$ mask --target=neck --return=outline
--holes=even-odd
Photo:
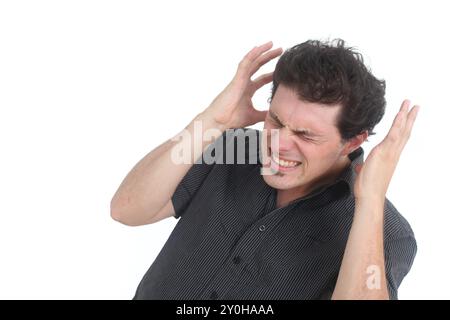
[[[277,208],[279,208],[287,205],[291,202],[302,197],[304,197],[321,187],[333,183],[339,176],[351,163],[350,159],[346,156],[325,176],[321,177],[317,180],[307,185],[301,186],[295,188],[283,190],[277,189]]]

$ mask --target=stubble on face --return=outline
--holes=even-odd
[[[337,167],[341,167],[339,155],[342,150],[340,135],[335,123],[340,110],[339,106],[326,106],[316,103],[311,103],[299,100],[295,92],[281,85],[277,90],[266,118],[264,128],[270,130],[275,128],[281,130],[283,134],[280,141],[281,159],[284,153],[287,160],[301,161],[300,166],[293,170],[284,172],[279,171],[270,176],[265,176],[264,180],[272,187],[287,193],[303,195],[327,179],[328,173],[332,174]],[[315,133],[314,142],[310,141],[308,137],[294,131],[300,127],[302,131]],[[267,146],[267,155],[272,156]]]

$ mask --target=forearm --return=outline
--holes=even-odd
[[[137,225],[149,223],[154,215],[170,200],[176,188],[193,164],[201,155],[205,148],[211,143],[211,139],[205,140],[204,135],[205,131],[214,128],[209,138],[217,138],[222,133],[223,129],[215,127],[212,122],[205,119],[200,114],[182,131],[174,137],[165,142],[149,153],[135,165],[122,182],[111,201],[111,213],[115,219],[129,225]],[[175,150],[183,150],[184,159],[175,159],[174,156],[181,156]]]
[[[272,73],[264,74],[254,80],[250,79],[260,67],[282,53],[282,48],[267,51],[273,46],[272,41],[250,50],[240,62],[235,75],[232,80],[204,111],[194,119],[202,123],[202,134],[195,134],[195,122],[191,122],[182,133],[180,141],[168,141],[147,155],[131,170],[118,189],[111,202],[111,214],[113,218],[127,224],[137,225],[151,223],[155,217],[168,216],[173,210],[168,206],[171,198],[178,185],[194,163],[213,140],[218,137],[228,128],[240,128],[252,125],[265,119],[266,111],[257,111],[253,106],[251,98],[258,89],[272,81]],[[173,156],[188,143],[190,147],[188,160],[174,163]],[[208,137],[203,139],[206,132]]]
[[[383,213],[384,203],[384,199],[366,199],[362,200],[356,200],[354,217],[335,289],[333,293],[332,299],[389,299],[385,274],[383,232],[383,223],[384,217]]]

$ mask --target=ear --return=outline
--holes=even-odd
[[[367,140],[368,135],[368,131],[367,130],[363,132],[352,138],[348,140],[344,143],[344,147],[341,152],[341,156],[346,156],[351,153],[358,148],[359,148],[362,143]]]

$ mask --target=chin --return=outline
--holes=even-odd
[[[286,190],[298,187],[302,185],[298,180],[295,180],[296,177],[286,176],[288,175],[282,176],[280,176],[276,174],[274,175],[263,175],[263,178],[266,183],[271,187],[280,190]]]

